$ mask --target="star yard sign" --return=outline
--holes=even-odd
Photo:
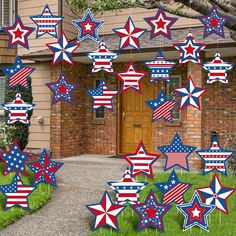
[[[83,15],[83,19],[78,19],[72,20],[72,24],[78,29],[78,39],[77,41],[79,42],[83,40],[88,38],[95,41],[95,42],[99,42],[98,29],[99,31],[100,27],[104,24],[104,21],[100,20],[94,19],[90,10],[88,8],[84,16]]]

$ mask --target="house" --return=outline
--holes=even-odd
[[[201,62],[210,62],[218,49],[225,62],[236,62],[235,53],[236,42],[230,38],[229,31],[225,29],[225,39],[214,35],[203,39],[203,26],[199,20],[195,19],[180,18],[173,26],[172,33],[172,41],[160,37],[150,40],[150,33],[149,29],[141,38],[141,51],[127,49],[120,51],[120,54],[113,64],[114,71],[124,71],[129,61],[133,60],[138,70],[148,72],[142,83],[142,95],[130,90],[118,96],[113,100],[114,112],[102,108],[92,113],[92,98],[86,94],[86,90],[97,86],[100,78],[106,78],[109,86],[114,89],[120,89],[120,83],[114,75],[106,72],[91,73],[91,60],[86,56],[87,52],[97,50],[98,44],[90,40],[81,41],[81,45],[73,55],[75,62],[73,66],[63,63],[51,66],[52,54],[45,45],[47,43],[56,42],[56,39],[48,35],[35,39],[35,33],[31,34],[29,41],[30,49],[18,48],[18,53],[27,65],[36,69],[32,76],[32,85],[34,100],[36,105],[31,122],[28,148],[33,149],[49,148],[53,158],[59,158],[79,155],[85,153],[107,154],[134,153],[141,139],[149,152],[157,152],[157,146],[170,144],[176,132],[179,132],[182,141],[187,145],[195,146],[199,149],[209,147],[212,133],[218,133],[221,147],[229,148],[230,139],[236,132],[236,92],[235,67],[229,74],[229,85],[215,83],[210,85],[206,85],[207,74],[200,65],[192,63],[178,64],[171,72],[171,81],[169,85],[163,81],[150,83],[149,78],[149,72],[142,61],[156,58],[157,51],[163,49],[165,55],[168,60],[178,60],[179,52],[173,47],[173,43],[182,42],[190,30],[197,41],[206,43],[207,47],[201,55]],[[144,102],[156,98],[161,88],[165,89],[168,96],[173,97],[173,89],[185,84],[186,79],[191,75],[196,85],[208,89],[201,99],[201,110],[197,110],[191,107],[180,111],[175,107],[173,123],[162,121],[151,123],[152,111]],[[45,1],[19,0],[17,4],[17,11],[24,23],[32,27],[36,26],[28,16],[40,14],[47,3],[54,15],[64,15],[63,21],[58,27],[59,32],[64,31],[69,39],[77,39],[77,29],[72,25],[71,20],[77,18],[74,11],[68,4],[66,0],[49,0]],[[96,14],[96,18],[106,20],[100,31],[100,38],[104,40],[110,51],[118,51],[119,39],[113,32],[112,28],[122,27],[130,15],[136,26],[142,28],[150,28],[142,18],[156,15],[156,9],[149,10],[137,8],[135,9],[126,9],[116,12],[104,12],[104,14]],[[62,102],[51,106],[51,93],[44,83],[56,81],[62,72],[66,75],[70,82],[79,83],[79,87],[74,94],[74,107]],[[12,57],[7,56],[15,50],[1,49],[5,54],[0,53],[0,63],[12,63]],[[200,166],[200,159],[196,154],[192,154],[191,163],[196,166]],[[7,40],[1,32],[1,40]],[[14,0],[1,2],[10,2],[12,7]],[[0,47],[7,45],[1,41]]]

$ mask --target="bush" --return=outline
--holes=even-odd
[[[15,134],[16,130],[16,127],[14,126],[10,126],[3,124],[1,124],[0,127],[0,149],[1,151],[5,151],[9,150],[11,146],[14,141]]]

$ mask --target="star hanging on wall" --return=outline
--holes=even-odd
[[[146,103],[153,111],[152,118],[152,122],[156,121],[162,118],[164,118],[165,121],[173,122],[172,117],[172,112],[177,103],[177,101],[167,99],[165,94],[164,90],[161,89],[159,96],[155,99],[150,101],[146,101]]]
[[[12,25],[14,26],[4,27],[3,26],[3,30],[8,37],[9,38],[8,43],[8,48],[11,48],[19,44],[20,45],[25,48],[28,49],[29,49],[28,40],[28,36],[33,32],[35,28],[29,27],[24,26],[22,22],[20,16],[16,17],[14,24]]]
[[[229,19],[229,17],[225,16],[222,15],[218,13],[217,7],[213,6],[209,14],[209,15],[204,16],[200,16],[198,17],[199,19],[203,24],[205,28],[204,30],[204,34],[203,36],[204,38],[210,36],[208,35],[214,34],[219,35],[219,36],[224,38],[224,25]]]
[[[125,28],[116,28],[112,30],[120,37],[120,42],[119,49],[121,50],[129,46],[130,46],[136,49],[140,49],[139,38],[143,35],[146,30],[146,29],[139,28],[135,27],[135,26],[131,18],[132,17],[129,17],[124,27]]]
[[[219,52],[217,52],[212,62],[210,62],[202,64],[202,66],[208,73],[207,85],[218,81],[219,82],[224,84],[228,84],[227,74],[229,70],[231,70],[234,66],[234,64],[225,62],[222,60]]]
[[[198,188],[196,189],[199,194],[204,198],[205,204],[216,206],[216,208],[226,214],[228,214],[228,211],[227,200],[236,190],[235,188],[223,187],[218,176],[216,173],[213,177],[209,186],[205,187]]]
[[[27,165],[34,173],[34,183],[38,185],[39,184],[43,182],[49,183],[55,187],[56,187],[56,180],[55,173],[62,167],[64,163],[52,161],[49,156],[46,150],[47,149],[44,149],[40,156],[39,160],[34,162],[27,163]]]
[[[203,204],[201,199],[196,191],[195,192],[190,202],[190,203],[183,204],[179,205],[176,206],[179,211],[183,214],[185,218],[183,227],[183,231],[184,231],[194,226],[197,226],[204,230],[208,231],[208,224],[207,217],[215,208],[215,206],[206,204]]]
[[[118,230],[118,223],[117,218],[120,213],[125,209],[125,206],[116,204],[113,204],[109,195],[107,191],[106,190],[99,204],[86,205],[87,208],[92,212],[95,217],[94,226],[94,230],[96,230],[100,228],[101,227],[108,226],[116,230]]]
[[[177,21],[177,18],[169,17],[167,17],[164,10],[160,8],[157,12],[156,15],[157,16],[144,18],[144,19],[151,27],[151,32],[150,39],[152,39],[158,36],[158,35],[162,35],[169,39],[171,39],[170,27]]]
[[[70,83],[66,78],[64,74],[61,74],[59,78],[56,82],[46,83],[46,86],[53,92],[52,105],[57,103],[61,101],[64,101],[70,104],[73,104],[73,93],[76,88],[78,88],[79,85],[75,83]]]
[[[196,149],[196,147],[184,145],[181,140],[178,133],[176,133],[173,140],[172,141],[171,145],[161,146],[157,148],[165,155],[166,159],[165,168],[164,166],[164,171],[166,171],[173,167],[178,166],[181,168],[182,168],[187,171],[189,171],[188,160],[189,155]]]
[[[144,203],[142,203],[136,204],[131,206],[134,211],[138,214],[139,218],[138,230],[142,230],[146,228],[151,226],[155,228],[160,231],[164,232],[164,225],[163,218],[166,213],[170,210],[171,206],[166,204],[160,203],[159,204],[152,190],[150,190],[148,195]]]
[[[180,43],[176,43],[172,45],[180,52],[180,57],[179,62],[180,64],[185,63],[189,61],[191,61],[194,63],[200,64],[200,53],[207,45],[203,43],[197,42],[195,40],[192,34],[190,32],[187,36],[185,41]]]
[[[144,77],[147,74],[144,72],[137,71],[132,62],[131,61],[127,67],[125,72],[114,72],[114,73],[122,83],[121,88],[122,86],[120,93],[123,93],[130,88],[132,88],[136,91],[140,93],[142,93],[141,90],[141,84],[140,86],[141,81]]]
[[[174,168],[171,173],[167,182],[157,183],[155,185],[158,189],[163,195],[163,199],[162,200],[163,204],[170,204],[174,202],[178,204],[183,204],[185,203],[183,194],[184,195],[186,191],[188,191],[192,184],[180,182],[175,171],[174,172]]]
[[[174,91],[181,99],[179,109],[183,109],[187,107],[188,106],[194,106],[192,107],[199,109],[197,110],[201,110],[200,107],[200,98],[206,91],[207,90],[199,87],[196,87],[191,77],[189,77],[184,87],[176,88],[175,87]]]
[[[73,65],[73,58],[72,56],[73,52],[81,45],[78,43],[70,43],[67,38],[64,32],[62,32],[62,33],[58,41],[59,42],[52,43],[48,43],[46,44],[47,46],[53,53],[54,54],[53,59],[52,65],[58,64],[59,62],[64,61],[68,62],[71,65]]]
[[[97,42],[99,42],[98,29],[99,31],[100,27],[104,24],[104,21],[100,20],[94,19],[90,10],[88,8],[84,16],[83,15],[83,19],[78,19],[72,20],[72,24],[78,29],[78,39],[77,41],[79,42],[83,40],[88,38]]]
[[[43,36],[44,34],[48,34],[56,38],[57,38],[57,32],[56,27],[64,17],[52,15],[51,11],[48,5],[49,4],[46,4],[41,15],[32,16],[30,17],[33,22],[37,25],[37,29],[36,38]]]

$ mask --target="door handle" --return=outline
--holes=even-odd
[[[125,112],[122,112],[122,125],[124,122],[125,116]]]

